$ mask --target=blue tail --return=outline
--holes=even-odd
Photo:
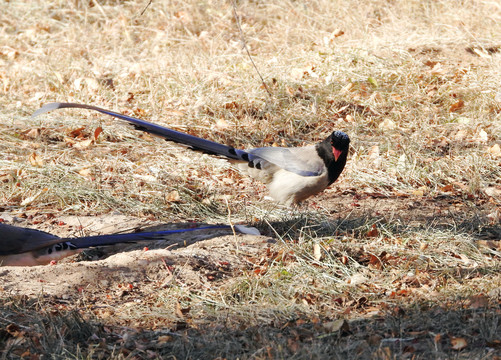
[[[85,248],[90,247],[111,245],[121,243],[151,240],[164,240],[166,236],[173,234],[178,233],[202,230],[217,229],[231,229],[231,227],[227,225],[214,225],[212,226],[208,226],[193,228],[147,232],[116,234],[91,236],[85,237],[61,239],[61,242],[68,242],[75,246],[75,248]]]
[[[194,136],[177,131],[136,118],[114,112],[91,105],[72,103],[48,103],[33,113],[32,118],[39,115],[53,110],[65,108],[80,108],[94,110],[126,121],[132,124],[139,130],[147,132],[161,137],[167,140],[186,145],[195,150],[214,155],[224,156],[230,159],[248,161],[249,154],[245,151],[236,149],[232,147]]]

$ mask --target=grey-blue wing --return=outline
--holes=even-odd
[[[326,169],[322,160],[318,155],[314,146],[307,146],[305,147],[294,148],[272,147],[265,147],[248,150],[250,160],[254,162],[259,162],[259,159],[261,159],[274,164],[281,168],[299,175],[308,177],[321,175]]]

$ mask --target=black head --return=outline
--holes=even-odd
[[[339,157],[342,153],[347,153],[347,152],[349,148],[350,141],[349,137],[346,133],[339,131],[335,131],[331,134],[330,138],[330,142],[332,147],[332,151],[336,160],[337,161]]]

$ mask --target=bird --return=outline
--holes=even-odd
[[[214,225],[183,229],[168,230],[149,232],[127,233],[103,235],[81,237],[75,238],[61,238],[55,235],[35,229],[19,227],[3,223],[0,223],[0,266],[28,266],[45,265],[63,258],[77,253],[85,248],[148,240],[163,240],[168,235],[176,233],[198,230],[232,228],[228,225]]]
[[[137,129],[189,147],[194,150],[226,158],[231,162],[236,163],[239,169],[253,178],[267,185],[271,197],[280,203],[289,206],[298,204],[308,198],[324,190],[338,179],[346,164],[350,141],[349,135],[341,131],[334,131],[328,137],[316,144],[302,147],[264,147],[242,150],[171,129],[136,118],[111,111],[91,105],[75,103],[65,103],[57,102],[46,104],[33,113],[32,117],[57,109],[68,108],[79,108],[97,111],[126,121],[131,124]]]

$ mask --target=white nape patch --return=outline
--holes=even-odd
[[[243,225],[235,225],[234,227],[238,232],[243,234],[254,235],[258,236],[262,234],[260,232],[257,228]]]

